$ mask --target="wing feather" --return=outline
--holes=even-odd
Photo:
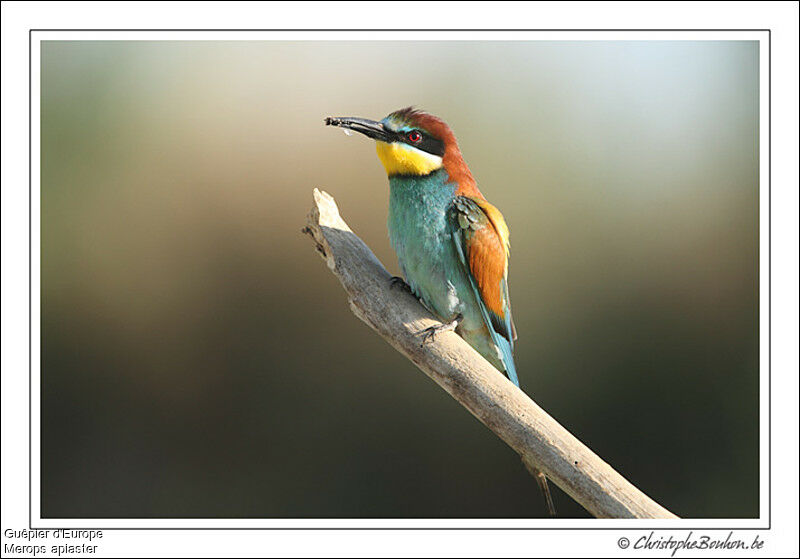
[[[508,229],[502,216],[496,208],[484,200],[480,200],[465,196],[460,196],[455,199],[452,207],[453,235],[462,262],[466,268],[472,284],[477,294],[487,326],[505,338],[513,346],[513,340],[517,338],[510,309],[510,299],[507,280],[509,241]]]

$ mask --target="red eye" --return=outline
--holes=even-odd
[[[413,143],[417,143],[418,142],[422,139],[422,135],[417,131],[412,131],[407,134],[407,136],[408,140]]]

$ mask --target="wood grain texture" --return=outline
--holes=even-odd
[[[420,331],[439,322],[407,291],[391,286],[391,276],[367,246],[340,217],[335,201],[329,194],[315,189],[313,193],[314,201],[304,232],[311,236],[317,250],[344,288],[353,312],[433,380],[518,453],[529,470],[538,469],[597,518],[677,518],[625,479],[559,424],[457,335],[449,332],[437,335],[434,341],[421,346]]]

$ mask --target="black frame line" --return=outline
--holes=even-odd
[[[28,33],[28,86],[29,92],[28,147],[28,309],[29,443],[29,529],[70,529],[183,531],[188,530],[225,531],[257,530],[268,531],[306,531],[315,530],[328,531],[379,530],[402,531],[519,531],[542,530],[628,530],[632,531],[653,530],[750,531],[771,530],[772,510],[772,387],[771,383],[772,347],[772,296],[771,253],[772,223],[771,219],[772,137],[772,116],[771,29],[728,28],[724,29],[655,29],[651,28],[585,29],[526,29],[522,28],[492,29],[481,28],[469,29],[315,29],[311,28],[283,29],[230,28],[204,29],[199,28],[189,29],[90,29],[29,28]],[[768,135],[769,147],[767,159],[768,236],[768,280],[767,284],[768,296],[767,320],[768,330],[768,371],[768,411],[767,416],[768,438],[768,519],[767,527],[720,528],[716,527],[562,527],[350,527],[101,527],[70,527],[50,528],[34,527],[32,519],[32,279],[32,45],[34,32],[283,32],[410,32],[665,32],[766,32],[768,52]],[[330,520],[299,517],[280,517],[279,520]],[[193,517],[180,520],[222,520],[218,517]],[[123,520],[167,520],[162,517],[147,518],[127,518]],[[360,517],[353,518],[337,517],[336,520],[365,520]],[[238,518],[234,520],[255,520],[250,518]],[[260,518],[256,520],[278,520],[270,518]],[[759,502],[764,497],[759,490]],[[761,287],[761,280],[759,275],[759,292]],[[762,142],[759,133],[759,148]],[[759,318],[762,310],[759,304]],[[412,520],[426,520],[421,517]],[[377,520],[397,520],[393,519],[372,519]],[[759,191],[763,188],[759,181]]]

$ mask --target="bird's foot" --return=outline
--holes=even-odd
[[[448,323],[434,325],[419,332],[422,337],[420,347],[424,347],[426,343],[435,341],[435,334],[454,331],[463,318],[462,314],[458,314],[454,320]]]
[[[400,287],[407,292],[412,293],[412,289],[405,281],[402,277],[397,276],[393,276],[390,280],[390,288]]]

